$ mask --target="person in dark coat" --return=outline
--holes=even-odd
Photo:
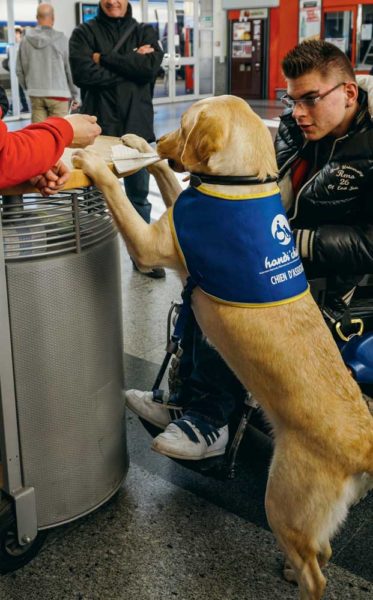
[[[0,114],[0,118],[3,118],[6,114],[7,113],[9,108],[9,104],[7,96],[5,91],[3,87],[0,86],[0,108],[1,112]]]
[[[282,198],[301,258],[308,278],[324,277],[327,281],[327,293],[323,313],[332,330],[343,315],[357,284],[366,273],[373,274],[373,209],[372,196],[373,174],[373,126],[365,91],[358,87],[353,69],[346,55],[334,45],[321,40],[304,42],[288,53],[282,64],[287,84],[287,94],[282,98],[286,108],[282,116],[275,144]],[[223,454],[226,446],[224,431],[236,404],[243,401],[246,393],[240,383],[216,351],[204,338],[192,315],[182,339],[183,352],[179,374],[181,382],[176,394],[170,396],[161,390],[151,391],[130,390],[126,392],[127,405],[144,420],[154,424],[162,422],[165,429],[157,438],[157,452],[185,459],[203,459],[212,454]],[[192,423],[194,430],[193,439],[186,434],[175,415],[175,407],[184,411],[183,419]],[[170,454],[171,442],[174,450]]]
[[[157,40],[157,36],[152,26],[138,23],[132,16],[132,10],[128,0],[101,0],[97,17],[79,26],[73,31],[70,41],[70,62],[74,83],[81,88],[82,100],[81,112],[97,116],[104,135],[121,136],[127,133],[136,133],[150,142],[155,140],[153,124],[154,120],[152,99],[154,83],[162,61],[163,53]],[[126,193],[136,210],[146,222],[150,222],[151,205],[148,200],[149,184],[149,173],[143,169],[137,173],[124,179]],[[165,276],[164,269],[153,269],[148,275],[156,278]],[[121,41],[126,32],[129,34],[125,40]]]

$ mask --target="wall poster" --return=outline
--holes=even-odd
[[[321,31],[321,0],[299,0],[299,43],[303,42],[306,39],[319,39]]]

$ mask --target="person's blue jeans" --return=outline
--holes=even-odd
[[[242,404],[246,395],[246,391],[242,385],[215,349],[207,342],[195,320],[193,313],[191,313],[185,329],[182,341],[183,353],[180,360],[179,374],[182,384],[177,397],[178,401],[183,408],[185,416],[197,417],[219,428],[227,424],[236,407]]]
[[[136,210],[144,220],[145,222],[150,223],[151,204],[148,200],[149,186],[149,174],[146,169],[142,169],[134,174],[124,178],[124,184],[126,193],[129,199]]]

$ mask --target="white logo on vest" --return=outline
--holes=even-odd
[[[272,222],[271,230],[273,238],[277,241],[282,245],[288,245],[292,240],[292,234],[289,227],[288,222],[285,216],[281,214],[275,216]]]

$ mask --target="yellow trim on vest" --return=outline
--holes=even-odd
[[[220,304],[240,308],[264,308],[284,305],[289,304],[303,298],[305,296],[310,293],[310,289],[309,284],[307,288],[303,293],[297,295],[290,298],[279,301],[259,303],[237,303],[229,301],[226,301],[204,291],[198,286],[200,290],[214,301]]]
[[[200,192],[204,194],[209,196],[231,200],[240,200],[257,199],[269,197],[281,192],[277,186],[274,190],[268,192],[264,192],[247,195],[231,195],[219,193],[214,191],[207,188],[203,184],[195,188]]]

